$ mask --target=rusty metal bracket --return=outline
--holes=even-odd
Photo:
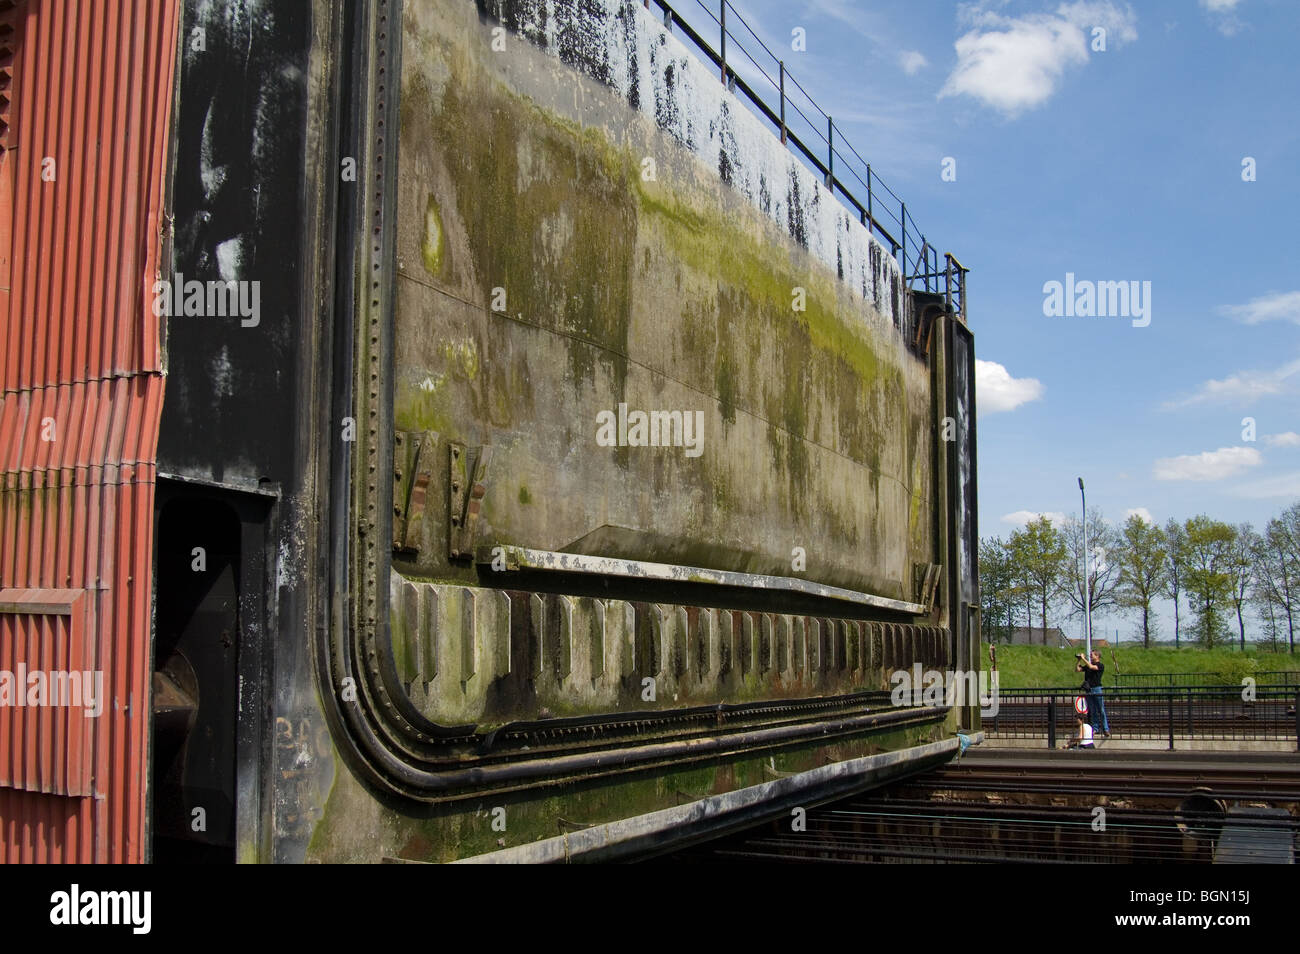
[[[913,577],[915,589],[914,600],[925,606],[925,611],[927,615],[933,611],[935,604],[936,589],[939,582],[941,568],[939,564],[923,563],[913,563]]]
[[[487,446],[471,448],[453,442],[449,448],[448,495],[448,554],[452,559],[472,559],[475,527],[482,500],[486,492],[486,472],[492,456],[492,448]]]
[[[429,485],[433,476],[433,458],[437,435],[430,432],[413,432],[397,430],[394,435],[394,456],[393,523],[392,546],[395,551],[410,551],[418,553],[422,542],[421,534],[426,507]]]

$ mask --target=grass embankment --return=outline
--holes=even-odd
[[[1126,677],[1139,674],[1202,673],[1220,675],[1226,684],[1238,684],[1243,677],[1258,672],[1300,669],[1300,654],[1274,653],[1248,648],[1244,654],[1236,649],[1158,648],[1144,649],[1139,646],[1120,646],[1113,651],[1108,647],[1101,650],[1105,671],[1102,685],[1113,685],[1116,670]],[[1076,650],[1039,646],[997,645],[997,658],[1000,688],[1077,688],[1082,676],[1074,671]],[[987,643],[983,645],[981,667],[987,670],[989,663]]]

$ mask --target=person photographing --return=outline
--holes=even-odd
[[[1083,672],[1083,689],[1087,697],[1088,707],[1088,718],[1094,734],[1099,733],[1106,738],[1111,737],[1104,705],[1101,681],[1105,666],[1101,661],[1100,653],[1094,650],[1089,657],[1083,653],[1077,654],[1076,672]]]

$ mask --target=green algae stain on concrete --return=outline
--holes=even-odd
[[[531,504],[532,498],[527,486],[520,484],[518,495],[518,500],[520,504],[525,505]]]
[[[442,387],[429,387],[427,382],[434,380],[426,378],[426,383],[412,388],[397,388],[394,415],[395,427],[402,430],[419,431],[432,431],[453,436],[460,433],[454,424],[456,415],[447,389]]]
[[[448,862],[559,835],[568,830],[563,823],[591,826],[628,818],[772,781],[774,773],[782,775],[811,771],[828,763],[919,745],[946,736],[949,722],[924,724],[897,729],[879,729],[832,743],[807,744],[689,767],[669,768],[652,777],[639,773],[591,782],[576,780],[553,789],[487,794],[461,802],[429,807],[408,803],[400,810],[383,809],[346,769],[340,768],[308,844],[308,862],[375,863],[386,857],[432,862]],[[492,825],[496,808],[504,809],[505,831]]]
[[[920,516],[923,492],[922,471],[921,473],[922,462],[919,454],[914,454],[912,461],[911,486],[911,495],[909,509],[909,537],[914,548],[920,552]]]
[[[439,102],[419,105],[435,140],[458,143],[446,155],[459,221],[463,223],[479,295],[489,301],[493,287],[505,289],[508,317],[538,326],[564,338],[570,384],[577,390],[594,381],[598,363],[621,382],[625,376],[636,229],[632,157],[615,150],[598,130],[581,129],[493,82],[447,83]]]
[[[481,365],[479,351],[476,341],[472,338],[465,338],[458,341],[444,341],[442,345],[443,356],[448,366],[452,368],[457,375],[469,381],[473,381],[478,377]]]
[[[424,230],[421,245],[421,250],[424,266],[431,276],[437,277],[441,275],[444,256],[444,237],[441,219],[437,202],[432,192],[427,199]]]
[[[773,452],[787,459],[799,442],[819,440],[808,428],[809,399],[824,393],[837,409],[840,452],[873,467],[873,481],[879,479],[880,445],[895,426],[908,419],[902,366],[880,354],[884,344],[865,322],[866,302],[849,305],[837,278],[799,268],[781,244],[755,235],[720,216],[704,216],[667,189],[638,182],[638,196],[642,217],[655,223],[664,245],[689,269],[717,278],[717,352],[714,362],[714,385],[727,423],[734,422],[736,408],[765,417],[774,427],[769,432]],[[769,388],[742,371],[767,341],[775,344],[789,374]],[[795,484],[805,476],[806,460],[786,460],[786,474]],[[802,310],[794,308],[794,288],[802,288]],[[775,441],[779,430],[785,430],[795,441]]]

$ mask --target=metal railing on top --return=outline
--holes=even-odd
[[[968,270],[949,253],[942,256],[918,228],[904,201],[880,179],[860,153],[843,136],[832,118],[814,100],[727,0],[692,0],[717,27],[717,50],[666,0],[652,0],[662,12],[664,25],[671,32],[676,29],[693,43],[704,59],[718,69],[720,80],[733,92],[741,93],[759,117],[770,121],[781,140],[812,170],[820,175],[827,188],[847,207],[858,213],[860,222],[891,248],[909,288],[943,295],[949,308],[965,323],[967,312],[966,277]],[[728,50],[742,54],[755,73],[771,85],[777,110],[728,62]],[[768,64],[761,63],[732,28],[737,25],[747,33]],[[651,0],[642,0],[646,9],[651,8]]]
[[[1213,672],[1158,673],[1154,674],[1115,674],[1107,672],[1105,678],[1117,687],[1143,686],[1150,687],[1177,687],[1219,685],[1228,681],[1222,674]],[[1284,687],[1300,687],[1300,671],[1290,670],[1263,670],[1249,673],[1257,686],[1273,688]]]
[[[1241,743],[1285,740],[1300,749],[1300,687],[1258,687],[1246,694],[1240,685],[1175,687],[1159,686],[1108,688],[1103,692],[1103,704],[1114,738],[1129,740],[1164,741],[1172,751],[1178,741]],[[1079,717],[1075,700],[1089,698],[1079,689],[1002,689],[998,694],[997,714],[984,717],[982,728],[989,740],[1013,738],[1044,739],[1049,748],[1073,736]]]

